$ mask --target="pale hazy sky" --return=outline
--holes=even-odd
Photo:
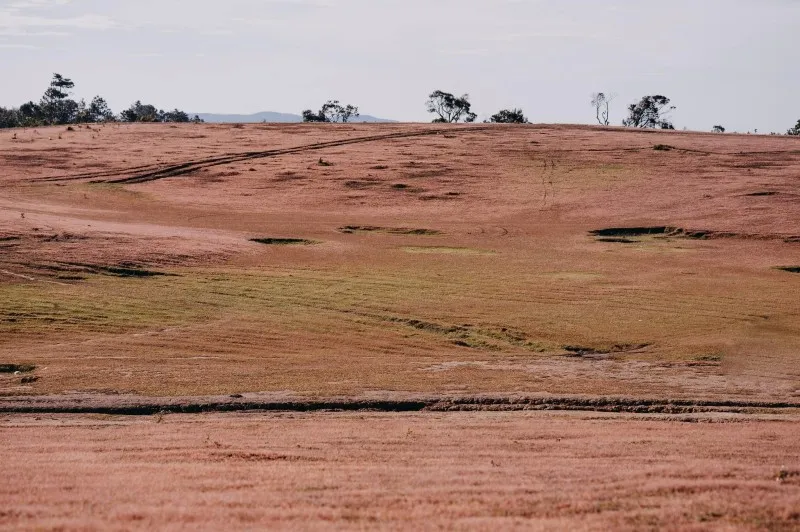
[[[620,123],[626,106],[645,94],[665,94],[678,108],[673,117],[676,127],[706,130],[719,123],[731,130],[784,131],[800,120],[800,0],[0,0],[0,106],[17,105],[40,96],[54,71],[74,79],[77,97],[104,96],[116,112],[138,99],[165,108],[179,107],[192,112],[248,113],[267,110],[297,113],[306,108],[317,108],[329,97],[360,106],[361,112],[398,120],[429,121],[423,103],[433,89],[469,94],[480,120],[505,107],[522,107],[533,122],[592,123],[594,116],[589,104],[591,92],[604,91],[618,95],[611,113],[614,124]]]

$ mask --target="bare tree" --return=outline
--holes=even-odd
[[[610,104],[614,99],[614,95],[607,95],[602,92],[592,94],[591,105],[595,108],[597,121],[600,125],[607,126],[610,124]]]

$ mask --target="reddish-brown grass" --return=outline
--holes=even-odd
[[[0,483],[0,527],[11,529],[45,528],[50,529],[398,529],[697,530],[797,530],[800,525],[799,423],[777,419],[699,418],[699,423],[586,414],[474,413],[448,414],[326,414],[219,414],[199,416],[153,416],[144,418],[0,416],[0,462],[6,482]]]

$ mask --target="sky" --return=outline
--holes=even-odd
[[[161,108],[179,108],[192,112],[251,113],[262,111],[299,112],[333,99],[359,106],[362,113],[404,121],[430,121],[424,105],[429,93],[437,89],[459,95],[467,92],[480,121],[503,108],[521,107],[533,123],[593,123],[595,114],[590,104],[592,92],[612,93],[611,123],[620,124],[628,105],[649,94],[664,94],[677,108],[671,116],[677,128],[706,131],[719,124],[731,131],[786,132],[800,117],[800,0],[91,0],[0,0],[0,106],[14,106],[40,97],[55,71],[76,81],[75,97],[103,96],[117,113],[138,99]]]

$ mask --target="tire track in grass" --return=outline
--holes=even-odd
[[[355,144],[397,139],[439,135],[448,131],[441,129],[428,129],[422,131],[404,132],[343,139],[280,149],[227,154],[201,159],[193,160],[167,166],[135,167],[130,169],[96,172],[46,178],[38,181],[53,182],[88,180],[92,183],[123,184],[136,184],[189,174],[195,171],[211,167],[257,159],[267,158]],[[449,131],[449,133],[473,132],[487,130],[489,127],[473,127]],[[123,177],[112,177],[128,173],[134,174]]]
[[[429,412],[549,410],[624,413],[635,414],[683,414],[722,413],[752,415],[782,413],[795,414],[800,407],[800,403],[789,401],[760,401],[664,399],[617,397],[550,396],[546,397],[512,395],[474,396],[450,396],[432,395],[377,399],[343,397],[326,399],[305,399],[301,398],[273,399],[239,395],[231,396],[166,398],[160,397],[88,395],[6,397],[0,398],[0,414],[100,414],[133,416],[175,413],[192,414],[214,412],[278,411],[291,412],[369,411],[376,412]]]

